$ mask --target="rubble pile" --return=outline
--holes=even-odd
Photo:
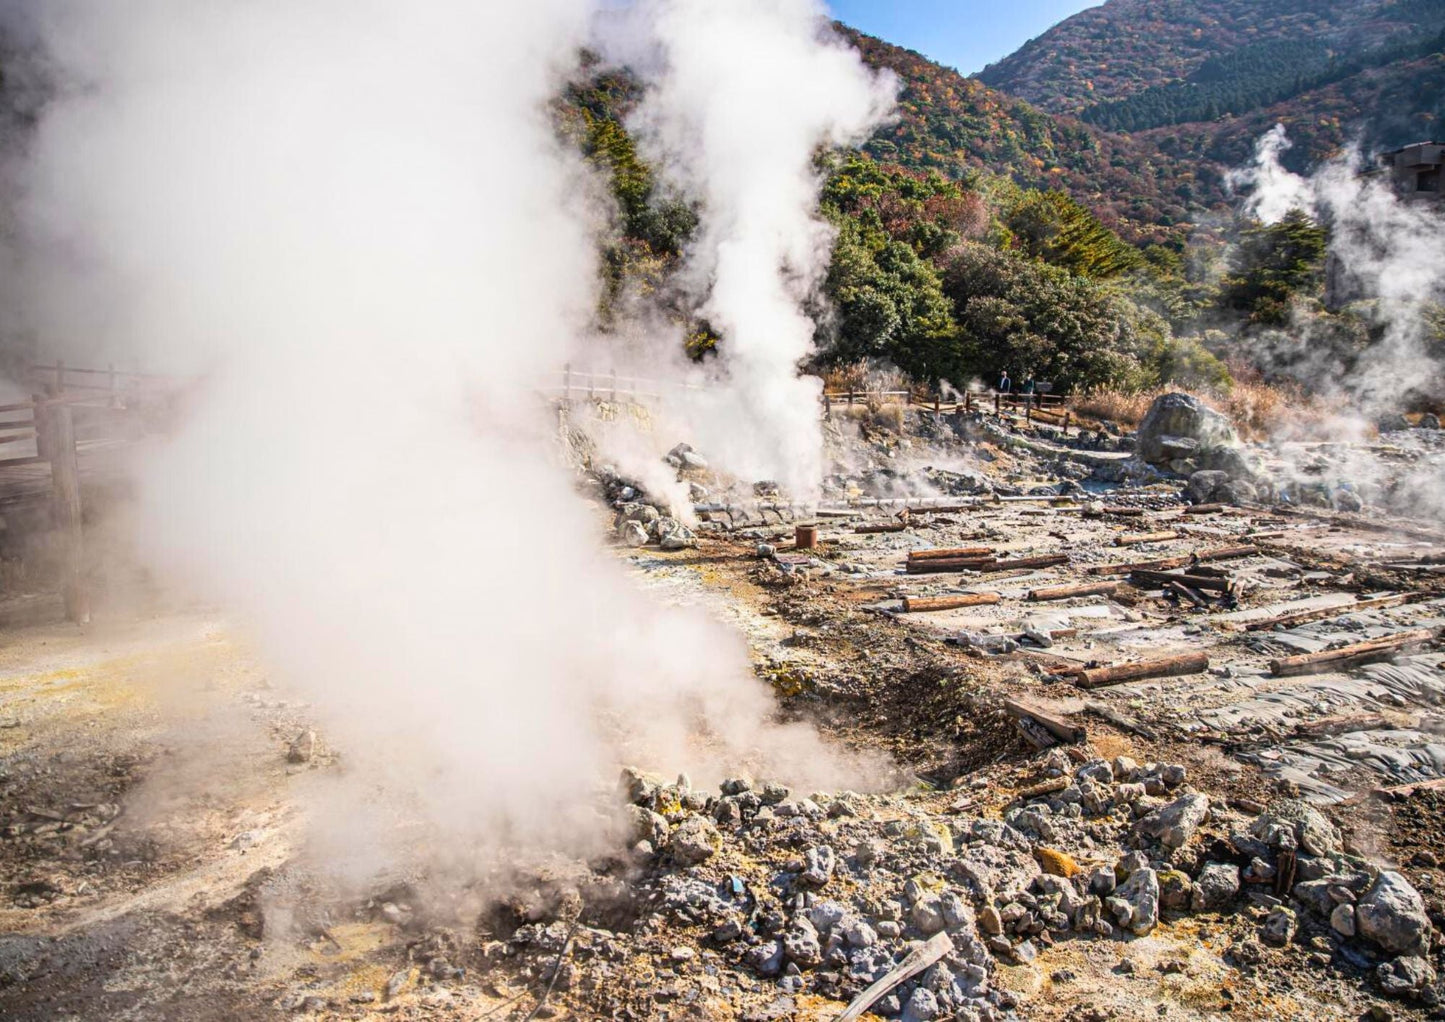
[[[949,795],[801,795],[777,784],[731,779],[712,795],[632,769],[624,774],[636,875],[630,882],[640,921],[631,933],[593,931],[584,939],[607,944],[612,962],[654,959],[650,1010],[628,989],[633,1017],[680,1000],[743,1017],[758,1006],[809,995],[847,1003],[883,979],[898,978],[870,1004],[874,1014],[906,1020],[1010,1018],[1017,998],[993,981],[1000,963],[1025,968],[1061,942],[1131,941],[1192,915],[1216,920],[1236,935],[1230,956],[1242,970],[1258,965],[1264,945],[1307,944],[1321,964],[1371,977],[1385,995],[1434,1003],[1439,995],[1431,962],[1433,927],[1420,895],[1401,874],[1346,851],[1341,833],[1320,811],[1299,800],[1282,800],[1251,818],[1191,787],[1184,766],[1095,758],[1057,748],[1032,765],[1036,780],[993,817],[980,814],[969,792],[989,783],[982,777]],[[560,920],[520,926],[509,938],[509,952],[545,961],[560,949],[570,923]],[[618,969],[587,965],[569,979],[590,1009],[605,1009]],[[942,955],[916,976],[898,968],[940,933],[948,936]]]

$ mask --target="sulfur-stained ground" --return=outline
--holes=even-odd
[[[1088,754],[1187,765],[1192,785],[1245,814],[1283,793],[1345,793],[1322,803],[1357,851],[1401,867],[1445,923],[1445,789],[1375,794],[1402,783],[1371,750],[1382,742],[1406,759],[1431,745],[1442,724],[1426,692],[1356,670],[1333,680],[1271,678],[1267,661],[1343,630],[1370,636],[1425,626],[1442,616],[1437,573],[1397,567],[1439,553],[1427,531],[1383,533],[1364,515],[1297,516],[1250,508],[1194,517],[1162,491],[1127,502],[985,502],[953,512],[912,514],[900,532],[856,534],[858,524],[895,522],[896,506],[822,519],[822,546],[811,554],[788,550],[791,524],[705,535],[697,550],[618,552],[661,598],[703,606],[747,635],[757,673],[778,692],[779,713],[810,720],[837,741],[888,751],[906,774],[899,804],[924,815],[995,818],[1038,777],[1041,756],[1000,703],[1019,697],[1084,729]],[[705,933],[654,921],[645,905],[629,904],[605,920],[620,940],[564,945],[555,956],[515,953],[490,906],[423,904],[405,875],[363,890],[342,886],[303,859],[310,780],[345,763],[323,736],[302,763],[287,753],[311,725],[307,706],[272,683],[231,625],[215,615],[166,612],[153,617],[104,619],[86,632],[57,622],[9,630],[0,658],[0,1018],[109,1020],[286,1018],[413,1019],[638,1018],[834,1018],[844,1005],[810,993],[783,1000],[768,985],[725,991],[723,960]],[[1230,915],[1170,918],[1149,936],[1122,942],[1081,937],[1046,943],[1032,963],[1000,964],[994,984],[1015,997],[1019,1017],[1043,1019],[1349,1019],[1373,1010],[1424,1018],[1430,1008],[1381,1000],[1365,978],[1312,938],[1257,952],[1260,959],[1241,969],[1236,950],[1258,929],[1257,913],[1243,907]],[[1244,542],[1258,553],[1222,564],[1239,583],[1234,605],[1196,609],[1090,568],[1183,555]],[[907,576],[900,570],[909,549],[984,544],[1009,557],[1065,552],[1070,563],[1038,571]],[[1202,649],[1212,658],[1209,673],[1083,692],[1070,682],[1070,669]],[[1384,593],[1410,593],[1412,602],[1275,636],[1246,630],[1250,620]],[[796,850],[729,846],[724,873],[761,888]],[[899,613],[902,596],[996,591],[998,605],[929,615]],[[959,634],[1020,636],[1028,621],[1061,633],[1050,648],[987,654]],[[1031,603],[1030,590],[1103,577],[1122,582],[1113,595]],[[503,906],[518,918],[565,918],[541,869],[537,906]],[[1115,544],[1122,533],[1176,530],[1176,538],[1141,546]],[[622,861],[595,870],[625,886],[637,873]],[[1279,749],[1307,757],[1279,765]],[[588,981],[605,961],[607,981]],[[757,556],[764,541],[780,556]]]

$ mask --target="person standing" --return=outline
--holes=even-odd
[[[1011,390],[1012,382],[1005,368],[1002,373],[997,389],[998,393],[1003,394],[1008,394]]]

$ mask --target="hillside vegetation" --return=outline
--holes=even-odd
[[[1298,144],[1292,159],[1301,168],[1358,139],[1368,147],[1396,145],[1437,133],[1445,108],[1439,87],[1441,52],[1445,47],[1445,4],[1430,0],[1110,0],[1064,21],[980,74],[980,80],[1054,113],[1072,115],[1109,132],[1128,133],[1136,145],[1152,144],[1171,157],[1236,162],[1261,132],[1277,121],[1291,127]]]
[[[901,87],[898,121],[878,132],[865,148],[877,160],[920,170],[936,170],[955,178],[978,168],[1005,175],[1025,186],[1066,191],[1131,240],[1158,240],[1197,220],[1203,211],[1224,209],[1226,197],[1220,168],[1161,158],[1156,144],[1095,130],[1071,118],[1061,118],[930,61],[914,52],[844,29],[869,64],[897,74]]]
[[[864,364],[892,366],[926,385],[995,379],[1004,368],[1016,379],[1048,379],[1062,392],[1114,388],[1127,393],[1173,384],[1225,392],[1232,384],[1231,367],[1254,385],[1263,359],[1282,377],[1301,356],[1345,367],[1378,339],[1379,327],[1365,310],[1329,311],[1322,305],[1327,231],[1300,212],[1271,227],[1237,219],[1220,186],[1221,166],[1205,153],[1217,141],[1178,125],[1127,136],[1052,115],[877,39],[850,33],[866,61],[900,76],[899,114],[858,150],[820,154],[821,212],[835,227],[835,247],[817,308],[815,371]],[[611,185],[617,212],[614,230],[604,243],[599,326],[607,331],[625,319],[639,296],[672,318],[692,357],[706,359],[729,343],[697,314],[698,297],[678,285],[680,267],[704,209],[664,186],[639,155],[626,124],[641,88],[626,71],[592,68],[558,105],[562,127]],[[1344,105],[1359,74],[1328,86]],[[1288,342],[1300,330],[1313,337],[1309,353]]]

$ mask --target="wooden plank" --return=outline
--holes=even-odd
[[[40,421],[46,434],[45,450],[52,467],[52,486],[56,529],[60,537],[62,589],[67,619],[78,624],[88,624],[90,620],[89,596],[84,584],[83,546],[80,483],[72,411],[68,406],[60,405],[44,408]]]
[[[1276,676],[1294,676],[1336,670],[1391,658],[1406,648],[1430,642],[1437,636],[1433,629],[1417,629],[1378,639],[1348,645],[1329,650],[1274,659],[1269,662],[1270,672]]]
[[[1075,683],[1079,688],[1092,689],[1130,681],[1179,676],[1201,673],[1209,667],[1209,657],[1203,653],[1191,653],[1160,659],[1077,671],[1074,676]]]
[[[1180,533],[1173,530],[1147,533],[1125,534],[1117,536],[1114,540],[1114,544],[1118,546],[1126,546],[1169,541],[1182,538]]]
[[[995,605],[1002,600],[998,593],[968,593],[955,595],[935,597],[905,597],[902,602],[905,613],[916,613],[935,612],[977,606]]]
[[[907,557],[911,561],[950,559],[965,559],[992,558],[994,554],[994,548],[985,546],[975,546],[973,547],[941,548],[924,550],[915,550],[909,551]]]
[[[1026,596],[1029,601],[1042,602],[1097,595],[1113,595],[1122,583],[1116,582],[1094,582],[1074,584],[1030,590]]]
[[[855,1022],[874,1004],[896,986],[927,969],[955,949],[952,941],[946,931],[942,931],[912,951],[892,970],[861,992],[837,1018],[835,1022]]]
[[[1084,729],[1069,724],[1061,718],[1049,714],[1036,706],[1011,699],[1004,699],[1005,710],[1013,716],[1030,719],[1047,730],[1061,741],[1072,744],[1082,742],[1087,736]]]
[[[990,557],[909,560],[906,565],[906,574],[924,574],[950,572],[984,570],[996,562]]]
[[[1225,547],[1183,555],[1147,561],[1090,566],[1086,569],[1087,573],[1098,575],[1115,575],[1128,574],[1137,570],[1148,570],[1159,571],[1187,567],[1197,562],[1237,559],[1258,555],[1258,547],[1245,545]]]
[[[892,533],[899,533],[905,531],[908,527],[906,523],[891,523],[889,524],[881,524],[857,526],[853,530],[855,534],[864,535]]]
[[[1165,587],[1172,583],[1198,590],[1229,592],[1233,587],[1233,581],[1226,577],[1218,577],[1210,575],[1180,574],[1147,570],[1136,570],[1130,573],[1130,583],[1147,588],[1154,587]]]
[[[1062,565],[1069,563],[1070,559],[1067,554],[1052,554],[1006,560],[997,560],[987,567],[987,571],[998,571],[1029,568],[1027,569],[1050,567]]]
[[[1245,631],[1256,631],[1271,630],[1278,626],[1286,628],[1316,621],[1332,619],[1365,610],[1387,608],[1402,605],[1422,598],[1422,594],[1404,593],[1356,601],[1352,603],[1313,608],[1283,613],[1270,617],[1247,622],[1242,626]]]

